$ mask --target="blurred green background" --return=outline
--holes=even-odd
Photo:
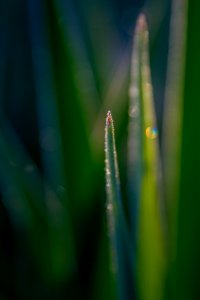
[[[134,29],[137,17],[141,11],[145,13],[149,25],[151,69],[157,118],[161,146],[162,140],[163,111],[165,94],[171,10],[171,1],[147,0],[92,0],[0,0],[0,180],[0,300],[15,299],[117,299],[111,268],[109,243],[106,220],[106,201],[104,171],[104,129],[106,112],[111,109],[115,122],[116,138],[119,161],[120,176],[123,196],[127,199],[127,141],[130,62]],[[189,5],[188,21],[188,34],[186,58],[186,78],[184,87],[183,142],[181,149],[180,210],[177,258],[173,263],[175,270],[168,284],[166,299],[199,299],[200,267],[199,215],[200,211],[199,174],[200,165],[199,110],[199,91],[198,87],[200,42],[198,33],[200,4],[196,0]]]

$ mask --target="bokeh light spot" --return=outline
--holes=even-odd
[[[146,137],[150,139],[156,139],[158,135],[158,131],[156,127],[152,127],[150,126],[146,128]]]

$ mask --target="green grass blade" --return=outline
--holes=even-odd
[[[43,276],[47,276],[49,271],[48,234],[48,217],[46,210],[44,199],[43,188],[42,190],[43,182],[39,178],[37,169],[33,162],[28,157],[17,137],[12,130],[6,123],[5,119],[1,117],[1,128],[0,133],[1,137],[0,142],[0,162],[1,166],[0,171],[0,184],[2,192],[2,197],[4,205],[8,213],[11,222],[15,229],[15,233],[19,240],[18,247],[22,241],[31,248],[31,254],[39,266],[39,268]]]
[[[128,150],[128,179],[129,203],[131,223],[131,228],[134,241],[136,238],[135,234],[137,221],[138,209],[139,202],[141,194],[141,190],[142,162],[142,127],[141,104],[140,77],[140,61],[139,57],[140,45],[140,40],[141,38],[139,34],[135,34],[134,41],[134,49],[131,62],[132,66],[131,71],[131,83],[129,92],[130,96],[129,115],[129,127]]]
[[[121,205],[121,194],[120,189],[119,172],[118,167],[116,150],[114,132],[114,127],[112,117],[110,112],[108,112],[107,119],[106,118],[105,138],[105,142],[106,164],[106,175],[107,189],[108,201],[108,205],[112,205],[116,202]],[[113,206],[114,212],[115,210]]]
[[[57,195],[42,176],[36,166],[29,156],[23,145],[5,117],[1,116],[0,145],[0,161],[1,165],[0,172],[0,184],[2,189],[4,204],[8,212],[11,221],[16,231],[16,235],[20,234],[24,232],[23,238],[25,242],[31,245],[31,249],[36,260],[44,277],[51,281],[56,277],[65,276],[67,271],[66,266],[66,257],[68,253],[68,244],[72,243],[71,236],[63,235],[63,229],[67,224],[64,214],[64,209],[59,198],[59,194]]]
[[[200,261],[200,237],[199,233],[200,223],[200,182],[199,178],[200,162],[199,116],[200,114],[199,88],[200,52],[200,37],[197,32],[200,25],[199,13],[200,5],[199,1],[186,1],[186,6],[188,3],[188,10],[186,7],[185,16],[187,19],[187,28],[185,28],[185,33],[187,37],[186,51],[185,76],[183,102],[182,140],[181,149],[180,187],[179,197],[178,201],[179,205],[178,210],[177,253],[175,265],[177,274],[176,281],[176,292],[173,299],[191,300],[200,299],[199,275]]]
[[[169,51],[167,77],[164,108],[163,131],[163,139],[162,144],[163,156],[164,186],[165,198],[167,211],[169,234],[169,249],[168,272],[167,284],[169,295],[173,295],[174,299],[179,299],[176,287],[173,282],[177,282],[176,274],[177,266],[175,263],[177,256],[178,221],[180,194],[181,166],[181,153],[183,134],[183,110],[185,75],[186,53],[187,31],[187,11],[188,1],[186,0],[182,1],[172,1],[172,9],[170,29]],[[183,299],[183,295],[179,298]]]
[[[94,199],[89,195],[91,187],[91,176],[93,168],[92,156],[88,137],[90,130],[90,116],[93,112],[92,106],[88,109],[90,97],[82,92],[83,81],[77,79],[78,71],[78,65],[81,69],[81,58],[77,59],[77,46],[74,41],[76,37],[73,34],[73,27],[71,17],[71,12],[75,13],[72,8],[69,2],[57,1],[50,1],[48,5],[49,12],[48,21],[51,34],[49,42],[51,47],[52,55],[52,65],[54,73],[54,82],[56,91],[58,115],[59,116],[60,132],[62,144],[63,166],[67,180],[68,185],[67,187],[69,198],[74,200],[70,202],[70,211],[72,222],[76,223],[79,218],[78,227],[78,233],[82,228],[81,224],[85,214],[89,213],[94,203],[90,202]],[[74,190],[74,182],[80,187]],[[77,157],[80,159],[71,159]]]
[[[200,249],[199,226],[200,204],[199,173],[200,161],[199,118],[200,106],[199,97],[200,41],[199,36],[196,31],[200,26],[199,13],[200,6],[198,1],[178,1],[173,1],[171,28],[171,52],[169,58],[171,65],[169,64],[168,82],[166,94],[166,100],[164,129],[166,134],[164,148],[166,187],[166,194],[169,205],[170,236],[171,240],[170,272],[171,276],[170,293],[170,299],[200,299],[199,279],[199,272],[200,260],[199,255]]]
[[[106,180],[107,202],[107,208],[108,224],[111,241],[111,250],[112,254],[113,270],[115,274],[117,287],[118,287],[119,299],[129,299],[133,298],[133,293],[132,286],[133,280],[132,276],[133,266],[132,255],[130,245],[130,239],[128,230],[124,214],[121,196],[119,174],[115,141],[113,120],[110,111],[109,111],[107,115],[105,131],[105,162]]]
[[[49,24],[48,15],[50,9],[49,4],[38,1],[29,1],[29,16],[32,51],[33,73],[34,73],[36,93],[40,134],[40,141],[45,180],[51,185],[51,190],[47,185],[45,188],[45,200],[49,218],[49,232],[50,246],[49,250],[51,257],[52,276],[55,280],[63,278],[74,270],[75,260],[71,221],[69,209],[69,205],[67,189],[67,183],[65,165],[65,159],[62,132],[62,127],[60,119],[59,102],[57,93],[56,78],[52,49]]]
[[[163,161],[164,171],[165,195],[167,202],[168,218],[170,238],[170,242],[173,248],[173,256],[175,255],[175,251],[177,220],[177,208],[178,204],[180,172],[181,156],[180,152],[181,150],[182,136],[183,102],[184,87],[185,67],[186,41],[187,19],[187,0],[181,1],[174,0],[172,7],[171,24],[169,48],[168,69],[165,97],[165,101],[163,125]]]
[[[133,230],[136,230],[136,244],[137,252],[136,254],[138,295],[140,300],[157,300],[162,299],[162,295],[164,278],[164,248],[163,221],[161,217],[161,198],[159,176],[160,178],[160,169],[158,145],[158,135],[154,107],[150,72],[148,48],[148,32],[145,17],[141,14],[137,22],[134,40],[134,44],[132,64],[132,74],[130,95],[131,97],[130,112],[129,161],[129,182],[131,198],[131,215]],[[135,219],[137,213],[137,221]]]

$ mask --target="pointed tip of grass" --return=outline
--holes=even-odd
[[[148,30],[147,22],[146,17],[143,13],[141,13],[138,18],[137,20],[136,27],[136,32],[144,32]]]
[[[106,126],[109,127],[110,127],[113,121],[111,112],[110,109],[107,113],[106,120]]]

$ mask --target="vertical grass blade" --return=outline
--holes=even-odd
[[[168,211],[170,239],[171,245],[175,246],[176,241],[176,234],[177,208],[178,205],[177,200],[179,192],[180,168],[181,160],[180,153],[181,149],[182,135],[183,104],[185,70],[186,39],[187,19],[186,12],[187,14],[187,0],[182,1],[178,0],[172,2],[171,28],[170,33],[169,52],[166,90],[165,95],[165,101],[163,125],[163,161],[164,171],[165,193],[167,207]],[[175,247],[174,248],[173,252],[173,257],[175,254]]]
[[[107,202],[107,211],[109,232],[111,241],[111,246],[113,269],[115,276],[119,299],[133,299],[132,282],[132,267],[133,269],[131,250],[129,244],[128,230],[126,224],[123,209],[121,197],[120,186],[119,174],[115,141],[113,120],[110,111],[109,111],[107,115],[105,131],[105,160],[106,180]]]
[[[64,167],[65,158],[61,133],[62,126],[60,120],[58,101],[56,86],[56,79],[54,70],[52,49],[50,40],[51,40],[50,30],[48,21],[49,3],[38,1],[29,1],[28,6],[28,10],[30,26],[30,34],[32,53],[33,72],[35,81],[36,94],[38,113],[38,117],[40,132],[40,141],[43,165],[46,181],[51,185],[52,193],[47,186],[45,198],[49,219],[49,238],[50,242],[49,251],[51,255],[51,264],[52,278],[56,280],[63,278],[74,272],[75,260],[71,221],[69,214],[69,205],[67,187],[66,171]]]
[[[185,78],[186,50],[187,32],[187,11],[188,1],[173,0],[172,3],[172,9],[170,29],[169,51],[167,77],[164,108],[162,152],[163,151],[164,188],[167,212],[169,233],[169,253],[167,286],[169,291],[170,299],[174,294],[173,299],[178,299],[176,288],[173,282],[177,282],[176,273],[177,266],[175,266],[175,262],[177,254],[178,220],[180,194],[181,166],[181,152],[183,133],[183,102]]]
[[[200,223],[199,219],[200,211],[200,198],[199,179],[200,157],[199,121],[200,103],[199,98],[200,38],[196,31],[200,27],[199,13],[200,5],[198,1],[186,1],[174,0],[172,9],[171,34],[171,52],[169,58],[171,62],[169,66],[168,81],[166,96],[166,105],[165,110],[166,118],[164,123],[165,135],[164,154],[165,152],[165,172],[167,196],[167,200],[169,203],[169,217],[171,232],[171,255],[170,274],[172,274],[170,289],[170,299],[200,299],[199,277],[200,259],[199,255],[200,251],[200,238],[199,233]]]
[[[162,295],[164,278],[164,241],[163,224],[161,216],[160,169],[158,145],[158,136],[154,106],[151,79],[150,72],[148,48],[148,33],[146,21],[144,15],[140,15],[136,25],[132,63],[130,98],[130,108],[129,112],[130,118],[129,147],[129,166],[130,210],[132,227],[132,231],[135,231],[136,253],[137,292],[140,300],[157,300],[162,299]]]
[[[72,223],[79,219],[80,225],[85,214],[89,212],[93,204],[91,201],[92,197],[88,196],[91,186],[91,174],[93,169],[93,165],[91,151],[88,136],[90,132],[89,115],[94,112],[87,109],[89,98],[83,92],[83,81],[81,84],[77,77],[80,72],[82,59],[79,55],[80,62],[77,58],[78,54],[77,51],[83,51],[75,44],[76,36],[72,30],[79,25],[75,22],[76,18],[75,9],[70,1],[50,1],[48,6],[49,10],[48,22],[50,31],[49,40],[52,52],[52,67],[54,74],[54,80],[60,128],[60,133],[62,144],[63,166],[68,185],[67,189],[69,198],[74,200],[69,202],[70,211]],[[78,184],[79,188],[74,190],[74,181]],[[78,160],[70,158],[72,157],[79,157]]]

